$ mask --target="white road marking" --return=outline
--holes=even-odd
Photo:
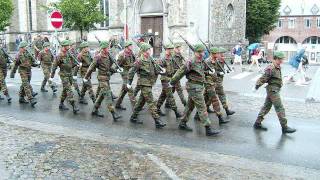
[[[258,80],[262,75],[260,74],[251,79],[251,81],[255,81],[254,82]]]
[[[254,72],[243,72],[241,73],[240,73],[236,75],[231,77],[231,79],[241,79],[246,77],[252,74]]]
[[[169,177],[173,180],[179,180],[180,178],[167,166],[156,156],[152,154],[148,153],[150,154],[147,154],[148,158],[156,164],[164,171],[166,172]]]

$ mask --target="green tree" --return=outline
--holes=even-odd
[[[13,11],[13,5],[12,0],[1,0],[0,3],[0,31],[4,31],[6,27],[10,25],[10,19],[12,15]]]
[[[246,25],[246,36],[250,43],[256,42],[260,42],[263,35],[267,34],[276,27],[275,23],[278,21],[279,15],[279,11],[281,0],[247,0]]]
[[[99,0],[61,0],[61,1],[55,4],[54,6],[55,8],[60,10],[63,15],[64,23],[63,27],[69,28],[73,30],[79,30],[81,35],[81,39],[83,36],[83,31],[88,31],[89,33],[89,30],[95,28],[95,23],[100,23],[106,20],[107,18],[100,10],[98,4],[99,4]]]

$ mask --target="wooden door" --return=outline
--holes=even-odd
[[[162,47],[163,35],[163,17],[161,16],[154,16],[150,17],[142,17],[141,20],[141,34],[152,32],[152,36],[149,37],[149,43],[153,46],[154,56],[159,56],[161,52]]]

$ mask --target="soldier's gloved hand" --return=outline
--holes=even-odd
[[[126,86],[128,89],[132,89],[132,88],[131,84],[127,84]]]
[[[15,76],[15,74],[14,73],[10,73],[10,78],[14,78]]]
[[[223,72],[219,72],[219,75],[224,75],[224,73]]]
[[[253,92],[257,92],[257,91],[259,87],[257,86],[253,87],[252,90]]]
[[[122,73],[123,72],[123,68],[119,68],[116,70],[118,73]]]
[[[79,63],[79,67],[82,67],[82,63]]]
[[[83,77],[83,82],[86,83],[88,82],[88,79],[84,78]]]
[[[216,74],[215,73],[215,70],[213,68],[211,72],[211,70],[209,70],[209,74],[212,75]]]
[[[73,80],[77,80],[77,76],[73,76]]]

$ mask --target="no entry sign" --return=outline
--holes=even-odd
[[[52,26],[57,29],[61,28],[63,24],[63,18],[61,12],[57,11],[53,11],[51,14],[50,18]]]

